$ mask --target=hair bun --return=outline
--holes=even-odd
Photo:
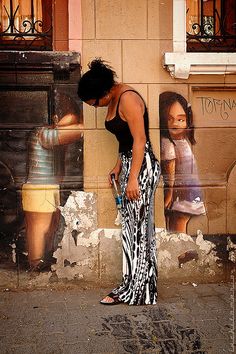
[[[107,68],[109,67],[105,65],[103,60],[100,58],[96,58],[88,64],[89,69],[94,72],[99,72],[105,70],[109,69]]]

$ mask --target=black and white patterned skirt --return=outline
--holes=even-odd
[[[123,264],[123,280],[120,286],[114,289],[112,292],[119,295],[119,300],[132,305],[155,304],[157,297],[157,270],[156,247],[155,230],[153,213],[154,205],[154,195],[160,176],[160,166],[158,161],[154,155],[151,147],[150,142],[146,142],[144,157],[139,176],[140,199],[133,201],[129,201],[125,195],[126,188],[130,171],[132,159],[132,151],[125,153],[121,153],[120,156],[122,163],[122,168],[120,176],[120,182],[122,197],[122,207],[121,211],[122,219]]]

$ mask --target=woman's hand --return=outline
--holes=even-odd
[[[126,189],[126,195],[129,200],[135,200],[139,199],[140,194],[139,185],[137,177],[133,176],[130,175],[128,181]]]
[[[121,166],[120,164],[116,164],[116,165],[109,173],[108,178],[110,185],[112,185],[112,181],[111,176],[113,173],[115,176],[115,180],[117,181],[121,170]]]

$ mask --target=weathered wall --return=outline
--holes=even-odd
[[[228,259],[225,233],[235,234],[233,216],[235,212],[232,174],[230,174],[234,159],[234,129],[226,129],[227,122],[223,122],[221,127],[225,127],[224,133],[215,123],[202,125],[204,118],[200,110],[200,101],[197,105],[195,95],[199,95],[208,86],[210,91],[219,91],[218,97],[226,97],[221,88],[234,87],[236,83],[236,75],[193,75],[187,80],[173,79],[163,67],[162,62],[163,52],[172,51],[172,0],[157,1],[153,0],[139,0],[133,1],[117,0],[113,1],[101,0],[83,0],[70,2],[71,9],[70,16],[76,13],[80,15],[80,23],[71,21],[74,25],[69,32],[71,49],[81,50],[82,66],[82,71],[86,72],[88,62],[94,58],[100,56],[111,64],[117,72],[119,80],[131,85],[141,93],[148,105],[152,143],[156,154],[160,159],[159,102],[159,95],[164,91],[175,91],[181,94],[192,104],[197,144],[194,147],[194,152],[199,168],[199,173],[207,211],[206,215],[191,218],[188,224],[188,234],[198,237],[202,233],[215,241],[215,246],[218,250],[222,247],[222,253],[219,257],[220,261],[215,258],[213,262],[222,264],[222,258]],[[86,130],[85,134],[84,159],[84,191],[94,193],[97,197],[98,228],[105,228],[112,233],[116,216],[112,194],[107,182],[107,174],[114,164],[116,160],[117,143],[112,135],[105,131],[104,122],[106,109],[95,109],[84,104],[83,109]],[[155,209],[156,228],[161,229],[166,227],[164,214],[163,186],[162,180],[156,192]],[[194,245],[187,245],[183,237],[179,249],[174,242],[164,242],[163,247],[171,248],[171,260],[176,259],[186,250],[196,249]],[[165,252],[159,257],[160,271],[160,276],[173,277],[167,254],[165,262]],[[181,278],[182,269],[174,275]],[[182,239],[179,235],[172,237]],[[191,273],[185,272],[186,277]],[[200,265],[198,260],[196,267]]]
[[[122,274],[122,256],[121,237],[119,229],[98,227],[98,199],[96,194],[91,192],[73,191],[64,206],[60,208],[65,221],[63,236],[54,255],[56,262],[49,271],[45,270],[41,272],[26,272],[21,268],[17,273],[15,269],[0,269],[0,286],[5,288],[24,287],[39,287],[57,284],[77,284],[83,286],[90,283],[103,286],[120,281]],[[235,264],[235,245],[229,238],[226,243],[221,242],[220,238],[207,240],[203,236],[200,230],[195,238],[185,234],[174,234],[162,229],[156,229],[156,235],[158,254],[158,267],[159,281],[170,282],[190,282],[194,283],[209,282],[220,280],[226,280],[230,273],[230,268],[227,264],[229,259]],[[15,247],[13,243],[12,248],[12,258],[13,264],[17,265]],[[228,252],[228,259],[223,257]]]
[[[197,144],[194,148],[196,157],[199,167],[202,185],[206,196],[207,208],[210,213],[197,219],[191,218],[187,229],[190,234],[196,234],[196,230],[200,229],[205,233],[215,234],[228,232],[235,233],[230,226],[229,215],[236,211],[232,209],[233,202],[226,203],[226,187],[230,171],[234,163],[234,124],[228,129],[228,120],[221,120],[220,131],[219,124],[214,119],[209,123],[201,124],[205,118],[202,113],[200,100],[197,104],[195,97],[208,88],[208,93],[217,92],[217,97],[225,98],[227,94],[222,92],[230,86],[231,96],[235,97],[233,90],[236,85],[236,75],[193,75],[187,80],[173,79],[163,67],[162,62],[163,52],[172,51],[172,1],[141,0],[133,1],[117,0],[113,1],[101,0],[69,1],[70,11],[70,21],[74,26],[69,29],[70,49],[81,50],[82,66],[82,71],[87,71],[87,63],[95,57],[101,57],[111,63],[118,75],[119,80],[131,85],[141,93],[146,101],[149,109],[151,136],[155,153],[160,158],[159,103],[159,94],[164,91],[175,91],[181,94],[192,104],[193,110]],[[95,109],[84,104],[85,138],[85,148],[84,185],[85,191],[95,192],[98,196],[98,223],[99,227],[113,228],[115,216],[113,208],[107,208],[108,204],[112,205],[113,201],[111,192],[107,182],[107,174],[116,161],[117,144],[113,136],[104,129],[105,108]],[[156,227],[165,227],[162,182],[156,192]],[[215,149],[216,145],[221,157],[215,164],[216,157]],[[80,15],[80,22],[74,20]],[[91,163],[91,157],[96,163]],[[233,110],[231,114],[234,120]],[[211,205],[215,203],[215,208]],[[207,150],[207,159],[205,154]]]
[[[224,279],[228,270],[235,262],[235,237],[226,237],[226,233],[235,234],[235,179],[234,156],[234,124],[229,127],[223,124],[219,127],[213,123],[204,127],[201,106],[195,98],[207,89],[211,92],[218,92],[216,97],[221,97],[223,88],[234,90],[236,83],[236,75],[195,75],[186,80],[174,79],[162,66],[163,53],[172,51],[172,0],[112,0],[68,0],[68,8],[62,0],[55,3],[55,9],[60,3],[60,8],[55,14],[54,49],[60,50],[67,49],[81,53],[82,72],[86,72],[88,61],[100,56],[111,64],[117,73],[119,80],[131,85],[141,93],[147,103],[149,111],[151,138],[155,153],[160,159],[159,102],[159,95],[164,91],[175,91],[183,95],[192,105],[196,121],[196,133],[197,145],[193,148],[197,159],[203,188],[206,196],[207,214],[190,220],[188,227],[188,234],[193,235],[166,233],[165,228],[163,186],[162,181],[157,190],[155,202],[155,218],[157,233],[159,275],[160,279],[182,281],[213,281],[219,278]],[[52,271],[35,274],[26,273],[24,269],[16,271],[17,259],[15,255],[15,245],[12,245],[13,277],[11,271],[1,270],[0,277],[0,285],[7,287],[19,285],[35,285],[40,286],[60,280],[91,281],[101,283],[119,281],[121,276],[121,265],[122,259],[119,227],[115,226],[116,210],[112,193],[107,181],[107,175],[115,163],[117,154],[117,144],[113,136],[104,129],[105,109],[96,109],[83,104],[83,119],[85,124],[84,143],[84,167],[83,172],[84,192],[74,191],[67,201],[65,206],[60,208],[63,216],[61,221],[63,237],[54,255],[56,262],[52,267]],[[68,12],[68,22],[63,20]]]

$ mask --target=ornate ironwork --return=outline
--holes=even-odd
[[[204,4],[208,0],[199,0],[199,11],[200,13],[197,22],[191,23],[191,29],[186,33],[187,39],[187,51],[195,51],[202,52],[200,51],[216,52],[223,51],[236,52],[236,1],[231,1],[233,2],[221,0],[220,3],[220,7],[216,5],[219,4],[219,1],[215,0],[211,0],[212,8],[212,12],[209,16],[204,13]],[[187,9],[187,15],[189,10]]]
[[[11,49],[24,50],[52,50],[52,18],[51,14],[47,14],[50,19],[50,23],[47,30],[44,29],[44,24],[42,19],[35,19],[34,2],[35,1],[31,0],[31,10],[30,19],[24,19],[17,27],[16,23],[17,15],[21,5],[17,5],[16,9],[13,11],[13,2],[14,1],[10,0],[10,7],[8,10],[4,4],[4,9],[8,20],[8,24],[5,30],[0,32],[0,49],[7,50]]]

